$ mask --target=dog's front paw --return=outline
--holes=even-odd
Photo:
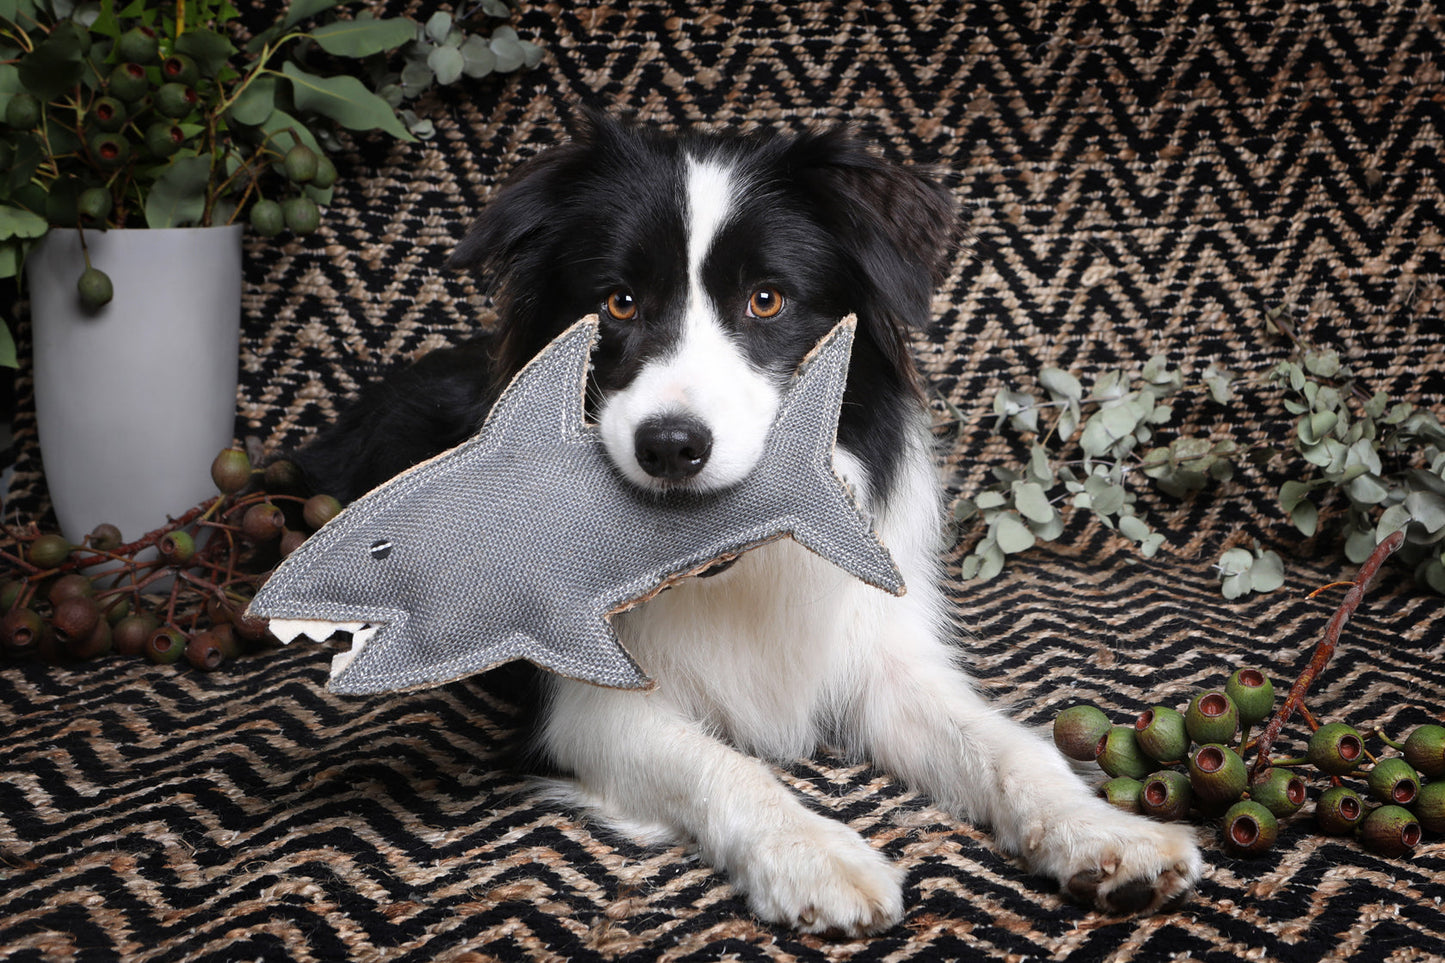
[[[1122,812],[1103,804],[1091,805],[1040,830],[1025,844],[1026,856],[1032,870],[1056,877],[1064,891],[1080,902],[1113,914],[1147,913],[1176,906],[1186,898],[1203,872],[1203,863],[1193,832],[1184,825],[1160,822]]]
[[[879,932],[897,923],[903,912],[902,892],[903,872],[851,830],[831,819],[810,815],[808,821],[794,832],[785,832],[743,857],[734,868],[733,883],[745,892],[751,909],[761,918],[809,933],[856,936]]]

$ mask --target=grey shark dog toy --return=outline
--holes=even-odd
[[[302,633],[320,641],[341,630],[352,634],[351,649],[334,656],[327,688],[341,694],[368,694],[441,684],[520,658],[562,675],[610,687],[647,689],[652,683],[621,645],[607,620],[679,580],[775,538],[789,536],[863,581],[898,595],[904,592],[902,576],[831,463],[836,430],[856,321],[846,318],[814,347],[785,396],[758,465],[745,480],[720,492],[646,491],[626,481],[609,461],[596,427],[585,422],[583,397],[598,321],[591,315],[564,332],[513,379],[475,437],[411,469],[358,499],[287,558],[255,596],[249,613],[271,620],[271,631],[287,643]]]

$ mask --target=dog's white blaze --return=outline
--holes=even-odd
[[[753,367],[723,326],[716,306],[703,285],[703,266],[717,236],[728,221],[739,184],[735,171],[716,159],[688,157],[686,182],[688,289],[681,335],[674,351],[646,365],[628,387],[610,396],[599,412],[600,431],[610,457],[628,479],[643,487],[659,484],[637,462],[633,445],[636,428],[645,420],[667,414],[688,414],[707,425],[714,439],[708,463],[690,483],[700,489],[724,488],[741,480],[752,470],[761,454],[780,399],[780,387],[770,375]]]

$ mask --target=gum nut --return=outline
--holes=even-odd
[[[29,562],[38,568],[47,569],[59,566],[68,558],[73,547],[63,536],[54,534],[40,535],[31,544],[27,553]]]
[[[287,557],[299,548],[307,539],[307,533],[285,528],[281,536],[279,551],[282,557]]]
[[[1140,810],[1145,815],[1168,821],[1174,821],[1186,818],[1193,801],[1193,795],[1188,775],[1175,770],[1163,770],[1149,775],[1144,781],[1140,796]]]
[[[72,641],[86,639],[95,628],[97,624],[103,622],[98,604],[90,597],[74,596],[65,599],[55,606],[51,619],[51,623],[63,643],[68,644]]]
[[[205,630],[196,634],[185,644],[184,655],[188,663],[195,668],[205,671],[211,671],[219,667],[225,659],[224,653],[214,633],[209,630]]]
[[[120,60],[141,64],[150,64],[158,57],[159,45],[154,31],[147,27],[137,26],[123,33],[116,41],[115,51]]]
[[[339,501],[329,494],[317,494],[308,499],[305,503],[303,509],[303,518],[306,524],[314,530],[319,529],[341,512],[342,507]],[[1056,717],[1055,726],[1056,739],[1057,741],[1058,722]],[[1082,706],[1073,708],[1091,708]],[[1109,725],[1105,719],[1104,726]],[[1098,716],[1103,717],[1102,711]]]
[[[315,187],[322,190],[332,187],[338,178],[338,172],[333,162],[324,155],[317,155],[317,171],[310,183]]]
[[[117,64],[112,70],[107,81],[107,88],[110,94],[127,103],[135,103],[145,96],[150,87],[148,77],[143,66],[135,61]]]
[[[6,613],[0,620],[0,645],[7,654],[14,656],[30,655],[39,646],[44,629],[43,621],[36,612],[28,608],[18,608]]]
[[[252,205],[250,213],[250,222],[253,228],[264,237],[273,237],[281,233],[285,227],[285,217],[280,204],[273,200],[266,199],[258,201]]]
[[[1345,835],[1353,833],[1365,816],[1366,808],[1363,798],[1354,790],[1344,786],[1336,786],[1325,790],[1320,796],[1316,804],[1315,813],[1316,824],[1322,832],[1333,835]]]
[[[1235,804],[1225,813],[1223,825],[1223,841],[1226,849],[1237,856],[1255,856],[1263,853],[1273,846],[1277,838],[1278,824],[1276,817],[1264,806],[1251,800],[1244,800]]]
[[[171,82],[161,86],[154,95],[155,108],[162,116],[174,119],[182,119],[199,106],[199,97],[193,89],[181,83]]]
[[[1142,784],[1139,780],[1128,777],[1115,777],[1105,782],[1099,789],[1099,795],[1111,805],[1131,813],[1139,813]]]
[[[1186,729],[1193,742],[1201,745],[1210,743],[1225,744],[1233,738],[1238,728],[1239,717],[1238,708],[1223,690],[1212,690],[1198,694],[1191,702],[1185,714]]]
[[[304,478],[300,469],[294,462],[284,459],[278,459],[268,464],[265,469],[263,477],[265,487],[267,491],[278,492],[292,492],[304,485]]]
[[[168,664],[176,662],[182,656],[187,644],[186,636],[174,627],[167,626],[156,629],[147,639],[144,649],[145,656],[152,662],[158,664]]]
[[[1329,775],[1342,775],[1353,770],[1364,757],[1364,746],[1359,733],[1349,725],[1337,722],[1323,725],[1311,735],[1306,754],[1310,763]]]
[[[142,614],[133,614],[122,618],[115,626],[112,633],[113,648],[122,655],[137,656],[144,654],[147,642],[151,635],[159,628],[159,624],[154,617]]]
[[[298,144],[290,149],[284,156],[282,165],[288,179],[296,183],[309,182],[315,178],[318,168],[318,155],[304,144]]]
[[[71,638],[66,643],[66,648],[72,656],[78,659],[92,659],[109,653],[113,646],[113,632],[109,623],[102,618],[84,639]]]
[[[1251,783],[1249,789],[1250,798],[1263,805],[1277,818],[1285,818],[1294,814],[1301,808],[1308,796],[1307,785],[1299,775],[1287,769],[1271,767],[1263,771]]]
[[[1367,814],[1359,828],[1360,843],[1373,852],[1390,857],[1400,856],[1409,852],[1419,843],[1422,833],[1421,825],[1409,811],[1397,805],[1384,805]]]
[[[1199,748],[1190,760],[1189,775],[1192,788],[1199,799],[1208,802],[1231,802],[1238,799],[1245,789],[1247,781],[1246,768],[1242,758],[1226,746],[1219,744],[1208,744]]]
[[[1399,757],[1382,758],[1372,767],[1367,776],[1367,782],[1370,793],[1376,800],[1401,806],[1407,806],[1415,799],[1419,789],[1419,778],[1416,772],[1407,761]]]
[[[82,223],[86,226],[94,226],[103,224],[109,216],[113,208],[113,199],[109,190],[103,187],[93,187],[87,189],[80,194],[77,203],[77,211]]]
[[[229,448],[218,453],[212,463],[210,470],[211,477],[218,490],[226,494],[233,494],[243,489],[251,480],[252,468],[249,458],[244,450],[237,448]]]
[[[115,170],[125,165],[130,158],[131,150],[129,143],[120,133],[101,132],[93,136],[88,143],[90,154],[96,166],[105,171]]]
[[[1080,761],[1094,761],[1097,742],[1112,728],[1107,717],[1101,710],[1091,704],[1081,704],[1065,709],[1056,716],[1053,726],[1053,739],[1056,746],[1065,756]]]
[[[282,204],[283,215],[287,228],[297,234],[308,234],[318,230],[320,223],[320,212],[316,203],[310,197],[292,197],[286,199]]]
[[[1154,769],[1154,762],[1140,752],[1133,727],[1128,726],[1113,726],[1096,744],[1095,760],[1109,776],[1127,776],[1138,780]]]
[[[167,158],[177,153],[184,144],[186,139],[184,130],[171,120],[163,120],[150,125],[145,129],[144,138],[147,149],[158,158]]]
[[[127,116],[127,111],[123,102],[116,97],[99,97],[92,105],[88,116],[91,125],[100,130],[108,132],[114,132],[119,130],[124,126]]]
[[[84,270],[77,282],[77,290],[81,301],[85,308],[91,311],[98,310],[113,299],[113,285],[108,275],[96,268],[91,267]]]
[[[1263,720],[1272,713],[1275,699],[1273,684],[1262,671],[1254,668],[1242,668],[1235,671],[1226,682],[1225,692],[1238,708],[1240,725],[1251,726]]]
[[[1140,714],[1135,724],[1136,736],[1140,748],[1150,757],[1161,762],[1174,762],[1185,758],[1189,748],[1189,739],[1183,714],[1168,706],[1155,706]]]
[[[222,653],[227,658],[232,658],[240,653],[240,645],[231,623],[222,623],[213,626],[208,630],[212,633],[217,645]]]
[[[1445,728],[1439,725],[1427,724],[1416,728],[1405,741],[1403,755],[1406,761],[1421,774],[1431,779],[1445,777]]]
[[[85,576],[77,573],[71,573],[59,577],[51,585],[46,596],[52,605],[57,605],[66,599],[78,597],[93,598],[95,594],[95,587],[92,581]]]
[[[231,621],[233,614],[231,606],[224,600],[213,595],[206,597],[204,605],[207,617],[213,625],[226,624]]]
[[[160,72],[164,81],[189,87],[194,85],[200,77],[199,69],[195,61],[187,55],[180,53],[176,53],[162,60]]]
[[[88,542],[90,547],[99,551],[112,551],[122,544],[122,533],[114,524],[102,523],[95,528],[88,538]]]
[[[14,606],[20,594],[24,587],[24,583],[17,579],[7,579],[0,582],[0,614],[7,612]]]
[[[1423,828],[1434,834],[1445,834],[1445,781],[1429,783],[1421,789],[1414,802],[1413,811]]]
[[[121,594],[116,594],[101,603],[103,615],[107,621],[114,625],[130,613],[131,601],[129,597]]]
[[[272,503],[266,502],[249,506],[242,519],[242,531],[249,538],[257,542],[267,542],[280,537],[285,526],[284,513]]]
[[[170,564],[183,564],[188,561],[194,556],[196,549],[193,537],[188,533],[182,530],[176,530],[166,534],[157,545],[157,550],[162,560]]]

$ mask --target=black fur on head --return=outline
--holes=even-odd
[[[595,387],[603,392],[625,386],[639,368],[669,345],[668,319],[680,316],[687,278],[687,158],[713,158],[736,172],[737,196],[705,262],[704,286],[720,306],[758,278],[776,282],[792,299],[786,325],[741,324],[729,331],[756,367],[785,378],[824,332],[845,313],[857,313],[859,325],[838,439],[866,463],[875,493],[886,497],[900,452],[900,420],[918,411],[917,377],[907,350],[907,328],[930,321],[932,295],[948,264],[959,234],[952,197],[929,172],[885,161],[846,128],[748,135],[695,133],[673,136],[583,109],[572,118],[570,139],[522,164],[487,203],[449,259],[449,267],[475,272],[491,288],[500,323],[483,350],[474,342],[455,365],[432,360],[367,392],[339,424],[303,453],[303,466],[322,487],[353,496],[424,456],[442,450],[475,430],[491,400],[532,357],[577,318],[596,311],[619,286],[634,290],[651,324],[613,325],[605,315],[594,367]],[[399,416],[388,405],[403,393],[426,409],[424,418]],[[466,385],[427,385],[437,375]],[[491,360],[489,372],[474,363],[485,353]],[[457,422],[451,433],[432,428]]]

